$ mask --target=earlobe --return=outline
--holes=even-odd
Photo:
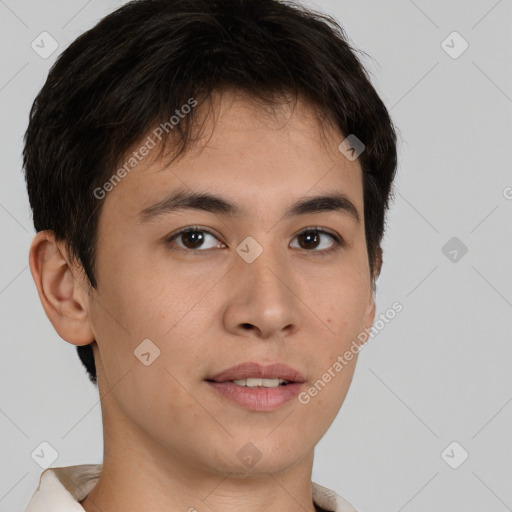
[[[36,285],[40,300],[48,318],[60,336],[65,340],[75,345],[85,345],[95,340],[90,324],[87,306],[88,293],[77,271],[74,275],[63,243],[56,241],[53,232],[47,230],[39,232],[35,235],[30,248],[29,263],[32,276]]]

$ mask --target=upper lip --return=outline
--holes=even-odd
[[[301,383],[305,381],[304,377],[296,370],[284,364],[279,363],[264,365],[254,362],[247,362],[229,368],[213,376],[206,379],[207,380],[217,382],[223,382],[247,378],[280,379],[290,382],[296,382]]]

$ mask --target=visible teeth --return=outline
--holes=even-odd
[[[274,379],[249,378],[248,378],[244,379],[238,379],[233,381],[236,385],[250,387],[263,387],[274,388],[286,384],[286,380],[276,378]]]

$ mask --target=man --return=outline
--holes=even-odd
[[[293,4],[269,0],[140,0],[127,3],[77,39],[62,53],[35,101],[25,139],[24,164],[36,232],[30,251],[30,268],[45,312],[61,338],[75,345],[91,379],[100,389],[104,436],[104,463],[46,469],[27,512],[78,510],[95,511],[222,510],[334,512],[355,510],[347,500],[311,481],[314,449],[337,415],[349,389],[358,356],[341,358],[373,324],[375,281],[381,269],[384,220],[396,167],[396,138],[392,121],[340,27],[330,18]]]

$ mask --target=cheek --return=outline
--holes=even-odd
[[[112,324],[114,331],[119,331],[122,336],[129,336],[133,344],[145,338],[159,338],[170,329],[179,319],[185,315],[187,308],[194,298],[179,282],[153,266],[148,264],[140,266],[124,257],[115,268],[110,264],[106,265],[99,281],[101,285],[97,303],[94,307],[98,312],[97,318],[101,319],[102,323]]]
[[[359,330],[363,327],[365,315],[371,302],[371,291],[369,283],[361,274],[353,273],[350,275],[341,275],[324,282],[321,287],[311,292],[312,297],[313,311],[319,315],[332,332],[333,336],[344,338],[348,335],[353,335],[355,330]]]
[[[163,354],[150,365],[146,367],[137,361],[129,368],[124,368],[119,375],[115,375],[115,371],[107,371],[112,390],[107,394],[109,403],[103,407],[106,415],[112,419],[112,425],[121,417],[125,416],[147,434],[164,445],[175,448],[183,444],[190,445],[192,440],[198,441],[192,434],[191,440],[183,439],[183,433],[190,430],[190,426],[198,422],[206,423],[208,418],[184,389],[182,376],[176,375],[172,367]],[[189,450],[193,450],[193,446],[188,446]]]
[[[356,364],[356,356],[349,362],[340,366],[336,365],[336,361],[338,356],[343,354],[343,350],[334,357],[330,358],[322,368],[320,368],[314,379],[299,397],[299,403],[298,407],[304,408],[304,428],[308,426],[312,429],[316,430],[321,429],[320,435],[322,436],[333,422],[340,410],[346,397],[352,381]]]
[[[354,272],[350,275],[340,276],[327,282],[322,292],[318,294],[313,302],[315,312],[328,328],[323,330],[325,334],[322,338],[322,343],[316,345],[314,354],[310,354],[310,367],[315,368],[314,377],[322,381],[317,385],[323,389],[319,395],[323,395],[329,409],[335,404],[341,404],[350,384],[355,368],[360,344],[358,337],[364,330],[367,314],[371,301],[371,289],[363,274]]]

